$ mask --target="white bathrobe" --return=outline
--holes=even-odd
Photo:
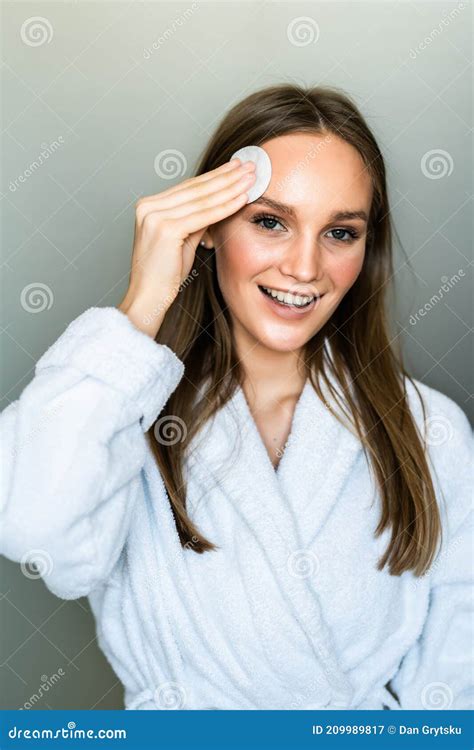
[[[473,708],[472,586],[472,431],[464,411],[450,398],[416,380],[428,404],[426,425],[413,387],[408,383],[411,407],[422,432],[427,431],[436,489],[441,499],[444,539],[443,549],[427,575],[417,579],[410,571],[397,578],[375,567],[389,540],[389,531],[376,540],[374,533],[380,514],[380,501],[359,440],[331,414],[307,381],[295,410],[290,437],[275,473],[241,388],[194,439],[186,461],[188,511],[200,529],[220,549],[200,555],[180,545],[165,487],[144,435],[184,375],[184,365],[170,349],[140,332],[119,309],[91,307],[74,320],[37,362],[35,377],[0,417],[2,454],[0,552],[13,561],[37,559],[46,587],[64,600],[88,596],[96,621],[98,643],[124,686],[126,709],[374,709]],[[185,426],[177,423],[175,433],[163,427],[165,439],[176,440]]]

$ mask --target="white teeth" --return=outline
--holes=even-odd
[[[273,298],[277,298],[279,301],[289,305],[298,306],[302,307],[306,305],[316,297],[312,296],[303,296],[287,292],[287,293],[282,292],[271,289],[272,288],[263,287]]]

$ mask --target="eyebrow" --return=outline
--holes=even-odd
[[[296,212],[292,206],[280,202],[265,196],[261,196],[248,205],[259,204],[265,205],[291,217],[295,219],[296,217]],[[366,212],[363,210],[352,210],[348,211],[334,211],[329,218],[329,221],[341,221],[353,219],[360,219],[367,222],[368,218]]]

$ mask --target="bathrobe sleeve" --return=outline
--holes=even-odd
[[[440,503],[443,532],[443,545],[427,574],[430,581],[428,610],[422,631],[417,640],[405,656],[391,684],[397,694],[402,709],[474,709],[474,648],[473,543],[474,539],[473,516],[473,433],[466,415],[454,401],[434,389],[426,389],[429,393],[428,399],[429,409],[425,425],[431,459],[445,500]]]
[[[140,473],[144,464],[147,447],[145,433],[153,423],[183,375],[185,365],[167,346],[159,344],[136,327],[123,312],[114,307],[91,307],[75,319],[37,362],[34,377],[18,398],[0,414],[0,553],[15,562],[34,562],[46,585],[57,596],[68,600],[84,596],[108,578],[123,548],[137,498],[142,491]]]

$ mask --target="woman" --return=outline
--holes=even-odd
[[[43,560],[43,578],[50,591],[67,600],[87,595],[96,618],[98,642],[125,687],[126,709],[471,708],[472,658],[469,635],[468,588],[472,574],[469,471],[473,437],[466,415],[452,399],[408,376],[392,347],[385,315],[385,296],[392,274],[390,214],[383,159],[373,135],[351,99],[336,90],[320,87],[309,89],[284,84],[253,93],[227,113],[205,151],[195,177],[138,201],[130,285],[119,307],[89,308],[76,319],[38,361],[34,379],[2,414],[2,440],[5,450],[0,550],[13,561]],[[248,203],[253,166],[229,159],[248,144],[261,146],[271,159],[272,177],[264,196]]]

